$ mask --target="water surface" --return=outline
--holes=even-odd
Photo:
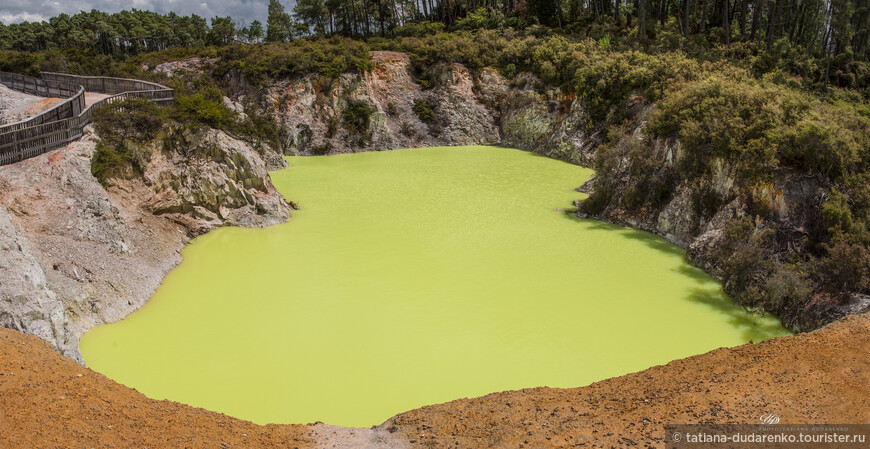
[[[583,196],[573,190],[591,176],[590,170],[517,150],[489,147],[453,147],[289,159],[292,167],[271,174],[277,189],[302,207],[287,224],[261,229],[222,228],[198,238],[184,250],[182,264],[170,273],[147,305],[119,323],[98,327],[82,338],[81,349],[88,366],[156,399],[171,399],[261,423],[304,423],[318,420],[337,425],[372,426],[403,410],[503,390],[540,386],[575,387],[717,348],[788,333],[773,319],[754,321],[720,292],[720,286],[702,272],[685,264],[682,250],[650,234],[568,216],[563,210]]]

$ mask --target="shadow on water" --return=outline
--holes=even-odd
[[[662,252],[681,257],[683,257],[685,253],[683,249],[669,242],[663,238],[652,233],[645,231],[629,228],[621,228],[621,233],[627,237],[645,244],[651,248]]]
[[[685,299],[691,302],[704,305],[725,317],[728,323],[740,331],[745,341],[753,340],[758,341],[784,335],[784,331],[779,322],[770,316],[759,317],[746,311],[736,304],[719,288],[707,288],[699,287],[692,290]],[[661,237],[649,232],[592,219],[578,217],[570,213],[564,213],[565,217],[575,222],[584,224],[589,229],[598,231],[617,232],[628,238],[642,243],[655,250],[683,258],[686,251]],[[714,281],[709,275],[699,268],[683,263],[674,270],[700,284],[706,284]]]
[[[750,340],[759,341],[774,337],[784,335],[783,329],[776,319],[769,317],[758,317],[747,312],[735,304],[723,293],[717,289],[697,289],[691,291],[686,298],[690,302],[704,305],[726,317],[727,322],[742,333],[743,340]]]
[[[684,263],[673,269],[680,274],[691,279],[699,284],[715,281],[713,278],[701,269],[697,267],[691,265],[687,263]]]
[[[652,249],[669,254],[683,257],[685,253],[683,249],[650,232],[614,224],[598,220],[578,217],[572,213],[565,213],[564,216],[568,219],[572,221],[585,224],[590,229],[600,231],[617,232],[626,237],[644,244]]]

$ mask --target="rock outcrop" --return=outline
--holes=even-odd
[[[56,343],[66,341],[66,319],[63,306],[54,292],[49,289],[45,272],[38,259],[34,256],[27,239],[19,234],[5,208],[0,207],[0,252],[4,256],[0,260],[0,312],[0,326],[35,335],[54,344],[55,349],[64,349]]]
[[[425,89],[412,78],[410,62],[407,55],[391,52],[373,52],[373,70],[365,74],[345,74],[334,80],[315,74],[276,82],[269,86],[261,102],[277,119],[286,132],[285,154],[323,154],[443,145],[493,144],[500,141],[497,127],[489,110],[479,102],[473,92],[474,82],[469,70],[459,64],[443,65],[433,69],[438,74],[431,89]],[[362,102],[371,110],[368,127],[364,130],[348,129],[344,116],[352,102]],[[414,110],[415,104],[426,104],[434,114],[431,118],[422,117]]]
[[[290,207],[270,183],[264,159],[248,145],[214,129],[178,135],[173,148],[155,149],[142,177],[115,179],[107,190],[90,174],[91,158],[98,138],[89,130],[85,137],[66,148],[0,168],[0,325],[36,335],[50,342],[59,352],[82,363],[77,341],[86,330],[99,324],[116,321],[144,305],[167,273],[181,261],[180,250],[191,237],[222,225],[263,226],[287,220]]]
[[[408,56],[402,53],[379,51],[372,53],[373,70],[363,75],[347,74],[333,80],[315,74],[272,83],[257,102],[278,120],[285,133],[284,150],[286,154],[321,154],[387,150],[401,148],[449,145],[498,144],[540,152],[546,155],[578,163],[589,163],[596,140],[585,132],[585,113],[580,104],[556,89],[545,89],[543,83],[531,74],[524,74],[509,82],[495,70],[486,68],[474,77],[467,68],[458,64],[440,64],[429,69],[429,86],[425,87],[416,80]],[[362,102],[372,110],[368,127],[362,133],[345,126],[345,113],[352,102]],[[236,93],[236,101],[251,98],[250,86],[237,71],[224,77],[224,84]]]
[[[154,152],[142,180],[153,194],[143,205],[154,214],[165,216],[183,225],[195,234],[200,234],[219,226],[261,227],[284,222],[289,215],[290,208],[282,196],[274,189],[268,176],[268,169],[278,169],[286,166],[284,160],[273,153],[260,155],[246,143],[230,136],[224,132],[209,128],[193,131],[185,129],[177,130],[168,145],[172,148]]]

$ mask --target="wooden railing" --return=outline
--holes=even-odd
[[[35,116],[21,121],[5,125],[0,125],[0,134],[46,123],[79,116],[85,108],[85,88],[80,85],[64,81],[53,81],[12,73],[0,72],[0,83],[14,90],[42,97],[65,98],[66,100]]]
[[[92,111],[99,106],[116,103],[128,98],[143,98],[160,103],[171,102],[175,96],[173,90],[163,85],[140,80],[106,77],[94,77],[45,72],[42,79],[16,74],[0,72],[0,82],[12,89],[35,95],[67,98],[64,102],[36,116],[16,123],[0,126],[0,166],[20,161],[64,146],[82,136],[84,127],[90,122]],[[88,91],[112,95],[85,107],[84,92]]]
[[[130,94],[134,92],[139,92],[138,97],[151,99],[155,101],[171,101],[173,98],[173,90],[165,86],[155,83],[140,80],[120,78],[93,76],[82,76],[50,72],[42,72],[42,78],[45,80],[75,84],[83,86],[86,92],[96,92],[106,94]]]

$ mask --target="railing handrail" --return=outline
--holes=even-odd
[[[37,78],[19,74],[0,72],[0,81],[11,88],[29,93],[33,92],[58,93],[75,89],[76,93],[63,102],[33,117],[7,125],[0,126],[0,165],[16,162],[65,145],[83,136],[83,129],[90,121],[93,108],[112,103],[120,99],[133,97],[146,98],[155,102],[173,101],[174,97],[174,89],[148,81],[112,77],[84,76],[42,71],[43,78]],[[97,92],[111,95],[85,107],[85,92]],[[58,112],[60,107],[68,107],[68,111]],[[17,83],[12,81],[4,82],[13,78]]]
[[[56,88],[69,91],[71,86],[77,87],[74,94],[70,96],[65,100],[34,116],[8,124],[0,125],[0,133],[6,132],[10,130],[22,129],[27,127],[45,123],[42,120],[58,109],[78,101],[80,108],[78,112],[71,108],[68,118],[78,115],[85,109],[84,100],[85,87],[80,85],[76,86],[70,83],[53,80],[44,80],[30,76],[6,72],[0,72],[0,83],[7,85],[5,81],[9,78],[16,78],[25,81],[28,79],[34,80],[34,84],[38,84],[39,81],[49,84],[55,84]],[[12,86],[6,86],[14,90],[16,89]],[[58,117],[55,121],[62,119]]]
[[[63,106],[76,100],[78,96],[83,96],[85,92],[84,86],[80,86],[79,92],[72,97],[67,98],[66,100],[53,106],[37,115],[21,120],[3,125],[0,125],[0,133],[4,132],[6,128],[12,129],[16,127],[19,129],[26,128],[28,123],[34,122],[46,115]]]
[[[172,91],[173,89],[160,84],[148,81],[116,77],[76,75],[53,72],[41,72],[43,79],[53,79],[57,82],[56,78],[69,79],[102,81],[111,80],[121,82],[132,83],[135,85],[140,85],[151,86],[154,88],[148,89],[135,89],[135,91]],[[99,92],[102,93],[117,93],[130,92],[128,91],[124,91],[120,92]]]

